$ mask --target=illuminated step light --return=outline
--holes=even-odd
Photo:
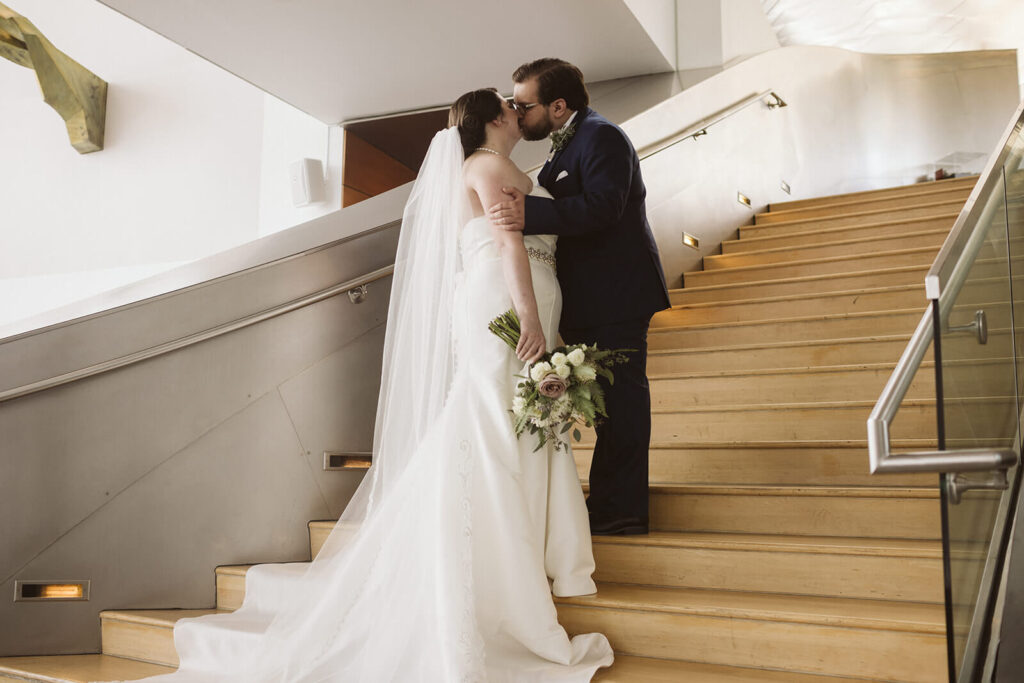
[[[737,201],[742,204],[748,207],[752,206],[751,200],[747,196],[740,192],[737,192]]]
[[[368,452],[332,452],[324,451],[324,470],[366,470],[372,465],[372,453]]]
[[[17,580],[15,584],[15,602],[28,601],[84,601],[89,600],[90,581],[63,581],[59,582],[37,581],[25,581]]]
[[[684,245],[694,249],[699,249],[699,239],[695,236],[685,232],[682,232],[682,242]]]
[[[791,193],[791,188],[789,184],[784,180],[782,180],[780,184],[781,189],[788,195],[792,194]]]

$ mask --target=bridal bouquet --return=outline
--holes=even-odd
[[[520,438],[526,430],[538,436],[539,443],[534,451],[541,450],[549,440],[554,442],[557,450],[567,450],[568,441],[558,437],[572,429],[572,436],[578,442],[582,435],[575,424],[591,427],[607,416],[603,389],[596,378],[605,377],[611,385],[614,380],[610,367],[628,361],[627,354],[632,349],[601,350],[595,345],[577,344],[559,347],[543,356],[528,368],[528,376],[518,383],[512,407],[515,434]],[[488,329],[515,350],[518,344],[521,332],[520,322],[514,310],[510,310],[490,322]]]

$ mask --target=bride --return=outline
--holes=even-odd
[[[271,681],[398,683],[589,681],[597,669],[612,664],[612,649],[603,634],[568,636],[558,622],[552,597],[595,593],[588,515],[571,454],[549,446],[535,453],[533,436],[514,437],[509,409],[525,361],[533,361],[555,345],[562,300],[554,268],[554,236],[526,236],[492,227],[482,209],[500,201],[501,188],[512,185],[529,194],[533,183],[507,157],[521,136],[516,113],[492,88],[463,94],[451,108],[448,129],[435,134],[406,206],[395,265],[374,444],[374,463],[313,563],[257,565],[247,573],[245,602],[236,612],[179,620],[173,635],[181,662],[178,672],[151,680],[182,682]],[[487,329],[488,321],[512,307],[519,313],[523,334],[515,354]]]

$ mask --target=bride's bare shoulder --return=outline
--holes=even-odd
[[[527,194],[532,187],[532,180],[524,173],[507,157],[486,153],[476,153],[467,158],[464,164],[464,174],[467,186],[475,187],[480,183],[493,184],[504,186],[514,185]]]

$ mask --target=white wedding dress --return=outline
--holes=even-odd
[[[603,634],[581,634],[570,639],[558,621],[552,597],[594,593],[594,565],[586,507],[571,452],[556,452],[550,445],[535,453],[535,436],[514,436],[509,409],[523,364],[486,326],[491,319],[512,307],[500,259],[485,216],[466,222],[459,237],[462,262],[453,297],[454,373],[446,402],[379,505],[342,542],[345,548],[323,562],[258,565],[248,572],[244,605],[234,613],[179,620],[173,636],[181,661],[179,672],[152,680],[203,683],[275,681],[386,683],[506,682],[589,682],[597,669],[612,664],[613,651]],[[555,345],[562,298],[553,265],[555,236],[526,236],[534,289],[549,351]]]

